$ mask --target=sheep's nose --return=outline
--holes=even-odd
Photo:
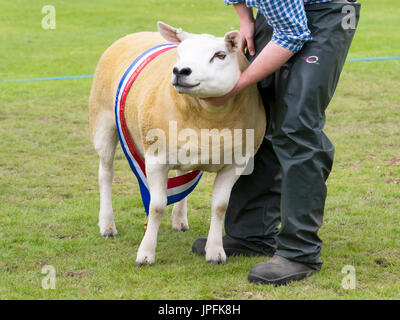
[[[179,70],[177,67],[174,67],[173,70],[173,74],[177,76],[189,76],[192,72],[193,71],[189,68],[183,68]]]

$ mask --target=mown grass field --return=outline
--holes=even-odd
[[[115,240],[100,237],[97,225],[99,202],[97,187],[98,158],[93,149],[89,138],[87,105],[92,79],[30,82],[0,82],[0,299],[400,299],[400,60],[375,62],[346,62],[336,94],[327,112],[326,132],[336,146],[335,164],[328,183],[329,188],[324,223],[319,235],[324,241],[322,256],[324,263],[322,271],[309,279],[283,287],[252,285],[247,282],[248,270],[264,258],[229,258],[226,265],[214,266],[206,263],[204,258],[190,253],[193,240],[208,233],[212,175],[207,173],[189,199],[189,217],[190,231],[183,233],[172,232],[169,207],[160,227],[156,263],[153,267],[135,268],[135,257],[143,232],[144,215],[137,184],[121,151],[117,151],[113,189],[113,203],[119,235]],[[129,33],[155,29],[157,19],[184,28],[189,31],[222,35],[231,28],[238,29],[238,20],[233,9],[224,5],[222,0],[116,1],[71,1],[51,0],[56,9],[56,30],[43,30],[41,9],[48,1],[17,0],[0,2],[0,80],[11,79],[93,74],[100,55],[112,42]],[[400,56],[399,0],[364,0],[361,21],[348,58]],[[55,290],[42,290],[42,265],[54,265],[57,279]],[[345,265],[353,265],[356,271],[356,290],[345,290],[340,284],[345,275],[340,272]]]

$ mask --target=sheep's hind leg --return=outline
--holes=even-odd
[[[114,172],[113,166],[115,150],[118,140],[115,124],[111,116],[109,117],[105,116],[99,121],[94,137],[94,146],[100,158],[98,177],[99,181],[100,198],[99,225],[101,235],[105,237],[117,236],[117,230],[115,225],[112,204],[112,198],[111,189]]]
[[[186,197],[180,201],[175,203],[172,210],[172,215],[171,217],[173,230],[178,231],[185,231],[189,230],[189,226],[187,216],[187,197]],[[183,175],[186,172],[178,170],[176,171],[177,176]]]

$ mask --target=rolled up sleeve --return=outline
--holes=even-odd
[[[224,3],[227,5],[231,5],[243,2],[246,0],[224,0]]]
[[[311,33],[307,25],[307,19],[303,0],[246,0],[246,5],[250,7],[255,7],[259,13],[263,14],[267,21],[267,22],[274,30],[272,41],[277,44],[295,53],[301,50],[304,44],[308,41],[312,39]],[[243,2],[245,0],[224,0],[225,4],[229,5]]]
[[[301,50],[301,49],[306,42],[312,39],[310,30],[307,25],[307,20],[303,0],[270,0],[268,1],[262,1],[261,7],[262,13],[274,30],[272,41],[277,44],[286,48],[295,53]]]

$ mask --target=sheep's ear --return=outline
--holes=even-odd
[[[225,43],[227,48],[229,52],[236,52],[240,50],[241,48],[241,36],[239,31],[231,31],[227,33],[226,33],[224,37]]]
[[[158,30],[164,39],[174,44],[178,44],[184,40],[190,37],[191,34],[183,31],[183,30],[179,28],[179,29],[173,27],[158,20],[157,24]]]

